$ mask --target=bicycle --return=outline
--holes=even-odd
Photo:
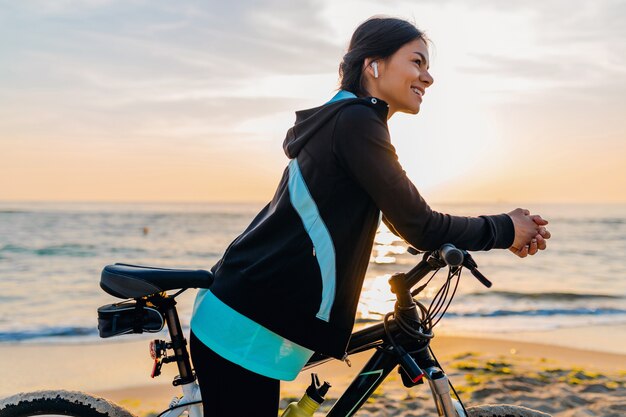
[[[352,417],[396,366],[405,386],[411,387],[428,382],[439,416],[454,417],[547,417],[545,413],[519,406],[510,405],[464,406],[429,345],[434,336],[433,329],[445,314],[457,290],[462,269],[466,268],[487,288],[492,283],[478,271],[477,266],[470,254],[447,243],[438,250],[425,252],[420,262],[408,272],[395,274],[388,280],[396,299],[394,311],[386,314],[382,322],[352,333],[345,359],[350,355],[374,349],[373,355],[328,412],[325,417]],[[150,343],[151,356],[154,360],[153,377],[159,376],[163,363],[177,362],[179,375],[174,378],[173,385],[182,387],[183,395],[172,400],[167,409],[157,417],[176,417],[187,412],[190,417],[202,417],[202,411],[200,390],[192,369],[183,333],[176,308],[176,297],[189,288],[209,288],[212,282],[212,275],[209,271],[157,268],[117,263],[106,266],[102,272],[100,286],[106,292],[125,301],[100,307],[98,311],[100,337],[109,337],[132,333],[157,332],[167,325],[171,341],[155,340]],[[130,412],[102,398],[79,392],[53,390],[18,394],[0,401],[0,417],[23,417],[43,414],[100,417],[131,417]],[[433,279],[438,270],[448,267],[448,276],[428,306],[414,299]],[[305,366],[306,370],[333,359],[316,352]],[[416,255],[421,253],[409,247],[410,254]],[[425,283],[414,288],[431,273]],[[317,376],[313,374],[313,384],[318,383]],[[179,290],[172,295],[166,293],[172,290]]]

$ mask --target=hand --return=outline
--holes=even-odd
[[[529,247],[529,254],[533,255],[539,250],[545,250],[547,245],[545,240],[551,238],[551,233],[546,229],[545,225],[549,222],[545,220],[539,215],[530,215],[529,217],[539,226],[538,230],[538,234],[536,235],[534,240],[537,240],[537,250],[533,251]],[[532,247],[533,240],[531,238],[531,245]]]
[[[543,250],[547,248],[546,240],[552,236],[545,226],[549,223],[538,215],[531,215],[528,210],[519,208],[507,214],[511,217],[513,222],[515,231],[515,240],[509,250],[518,256],[522,258],[527,256],[536,254],[539,250]]]

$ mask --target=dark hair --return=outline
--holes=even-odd
[[[339,67],[340,88],[351,92],[360,97],[369,95],[363,86],[362,77],[363,62],[366,58],[385,59],[392,55],[405,44],[416,39],[427,40],[423,32],[418,29],[411,23],[402,19],[385,17],[372,17],[361,24],[353,33],[348,49]]]

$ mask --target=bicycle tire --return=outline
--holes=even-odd
[[[549,414],[536,410],[521,406],[502,404],[487,404],[485,405],[480,405],[467,408],[467,417],[551,417]]]
[[[103,398],[97,397],[83,392],[59,390],[51,390],[17,394],[0,400],[0,417],[23,417],[49,415],[81,417],[135,417],[133,414],[121,407]]]

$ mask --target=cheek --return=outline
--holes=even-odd
[[[391,82],[394,93],[399,95],[404,96],[409,92],[411,92],[410,89],[410,85],[411,85],[410,81],[408,81],[407,77],[401,76],[399,76],[395,78],[394,79],[392,83]]]

